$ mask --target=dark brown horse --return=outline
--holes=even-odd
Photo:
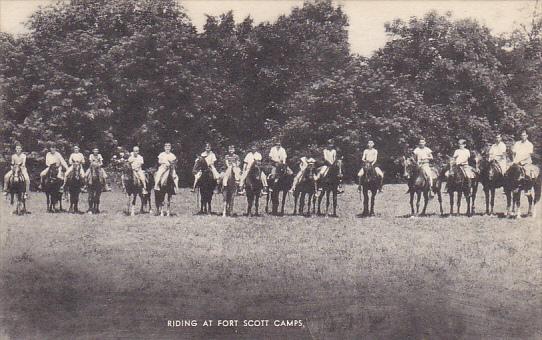
[[[246,216],[252,216],[252,209],[254,206],[254,216],[259,216],[259,201],[263,187],[261,178],[263,171],[260,166],[259,161],[255,161],[249,169],[245,179],[245,188],[247,200],[247,209]]]
[[[84,185],[84,179],[81,175],[81,164],[76,162],[71,166],[73,166],[73,170],[66,179],[66,184],[64,188],[64,194],[68,193],[69,195],[70,206],[68,212],[79,213],[78,203],[79,205],[79,198],[81,191],[81,189]]]
[[[365,161],[363,164],[363,175],[359,179],[359,187],[363,194],[363,211],[361,216],[374,216],[374,210],[375,198],[381,186],[381,178],[377,174],[373,165],[371,162]],[[371,192],[371,196],[369,200],[369,190]]]
[[[12,166],[12,171],[11,175],[8,180],[7,187],[7,191],[10,197],[10,204],[12,207],[16,203],[15,210],[12,212],[17,215],[21,215],[27,213],[26,206],[26,201],[25,197],[26,193],[26,181],[23,175],[20,165],[16,164]]]
[[[478,174],[473,178],[469,178],[462,166],[455,164],[454,160],[450,158],[449,164],[444,171],[447,171],[446,179],[447,183],[447,190],[449,194],[450,202],[450,215],[453,215],[454,211],[454,193],[457,193],[457,214],[460,214],[461,202],[462,197],[464,194],[467,205],[466,215],[470,217],[475,213],[475,202],[478,185]]]
[[[477,167],[479,171],[480,175],[480,183],[482,184],[485,195],[486,213],[488,215],[492,215],[494,212],[495,196],[496,190],[504,185],[504,173],[499,164],[496,160],[489,161],[488,159],[483,157],[477,156],[476,159]]]
[[[87,212],[91,214],[100,214],[100,201],[102,192],[104,187],[103,180],[100,175],[101,169],[99,165],[95,163],[91,163],[89,169],[90,170],[87,178],[86,179],[88,194],[88,208]]]
[[[332,199],[332,217],[337,217],[336,208],[337,210],[337,202],[338,188],[341,182],[343,176],[342,167],[342,160],[337,160],[334,164],[330,166],[325,176],[319,179],[318,184],[318,188],[322,190],[318,198],[318,209],[317,214],[322,216],[321,208],[321,204],[324,196],[326,197],[326,201],[325,216],[329,216],[330,195]]]
[[[539,202],[541,195],[541,186],[542,180],[540,174],[534,179],[526,176],[524,169],[519,164],[512,164],[506,172],[503,186],[504,188],[507,199],[507,210],[506,215],[521,218],[521,208],[520,204],[521,196],[521,192],[524,191],[528,199],[528,215],[535,216],[536,209],[533,207]],[[533,195],[533,190],[534,192],[534,198]]]
[[[316,170],[313,164],[309,164],[305,170],[299,182],[296,187],[294,194],[294,208],[293,215],[299,214],[300,215],[311,216],[311,206],[312,208],[312,213],[315,213],[315,194],[317,189],[316,184],[315,178]],[[307,205],[307,210],[304,215],[305,202],[305,198],[307,195],[306,207]],[[300,209],[297,212],[297,207]]]
[[[418,215],[420,212],[420,203],[422,195],[424,199],[424,205],[421,212],[422,216],[426,214],[427,205],[430,199],[429,195],[430,191],[436,194],[439,202],[440,214],[443,215],[442,198],[441,192],[442,182],[440,176],[433,180],[432,187],[430,182],[423,170],[412,157],[402,157],[403,177],[407,180],[408,192],[410,195],[411,216]],[[416,194],[416,209],[414,209],[414,198]]]
[[[63,183],[62,179],[58,178],[59,170],[56,164],[51,164],[47,173],[44,179],[44,182],[42,186],[44,192],[46,196],[47,212],[58,212],[63,210],[62,205],[62,195],[61,188]],[[57,204],[59,205],[59,209],[57,209]]]
[[[276,173],[274,178],[270,178],[269,182],[269,186],[270,194],[268,194],[266,204],[266,212],[269,212],[269,202],[271,199],[272,207],[271,214],[283,216],[284,214],[284,209],[287,195],[292,186],[293,180],[293,176],[290,172],[289,167],[285,164],[276,164]],[[280,194],[282,191],[282,200],[280,200]],[[279,204],[280,206],[280,214],[279,211]]]
[[[143,194],[143,190],[144,184],[136,174],[132,168],[131,163],[125,162],[123,166],[121,181],[122,179],[122,185],[127,196],[127,206],[126,213],[131,216],[135,216],[135,207],[138,196],[141,202],[140,211],[141,214],[145,213],[144,204],[145,206],[145,199]],[[150,188],[148,182],[147,182],[145,187]],[[147,178],[144,179],[147,181]]]
[[[198,156],[195,162],[193,169],[194,174],[201,170],[201,176],[198,181],[197,185],[199,189],[200,203],[200,207],[199,214],[212,214],[212,200],[215,188],[216,188],[217,184],[210,167],[204,157]]]
[[[175,196],[175,184],[172,173],[169,169],[175,166],[176,162],[173,162],[162,176],[167,175],[165,181],[161,180],[161,178],[154,178],[155,181],[159,181],[158,186],[160,190],[155,190],[155,196],[156,214],[162,216],[170,216],[171,214],[170,207],[171,209],[171,199],[174,194]]]

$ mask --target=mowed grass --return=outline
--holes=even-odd
[[[339,200],[339,218],[284,216],[222,218],[218,216],[194,216],[197,198],[186,189],[175,197],[172,207],[175,216],[169,218],[146,215],[125,216],[123,212],[125,202],[120,193],[104,193],[101,215],[46,214],[44,194],[34,193],[28,205],[31,215],[12,216],[5,201],[1,202],[0,338],[19,339],[162,339],[182,338],[251,339],[265,338],[296,339],[542,339],[542,236],[540,222],[532,218],[514,220],[493,216],[404,218],[410,212],[405,185],[388,185],[377,198],[375,218],[356,218],[361,209],[355,186],[349,186]],[[236,319],[303,320],[304,327],[200,327],[203,319]],[[198,327],[167,328],[167,320],[192,319],[201,321]],[[236,212],[241,215],[246,206],[245,197],[237,197]],[[504,196],[499,193],[496,211],[504,212]],[[430,202],[428,213],[438,212],[436,199]],[[483,193],[479,193],[477,211],[483,212]],[[292,199],[287,204],[288,215],[292,210]],[[215,200],[214,208],[218,211],[220,200]],[[87,208],[85,195],[81,207]],[[444,206],[448,210],[447,195]]]

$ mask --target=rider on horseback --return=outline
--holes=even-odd
[[[501,173],[503,176],[506,172],[508,167],[506,153],[507,149],[506,144],[502,141],[502,137],[500,133],[495,136],[495,143],[490,147],[489,152],[489,161],[496,161],[496,162],[500,168]]]
[[[375,173],[380,179],[380,186],[379,191],[382,192],[383,190],[383,179],[384,175],[382,171],[379,167],[375,166],[378,156],[378,151],[374,147],[374,141],[370,140],[367,145],[368,148],[363,151],[362,162],[367,162],[371,164],[374,168]],[[364,174],[364,168],[362,167],[358,173],[358,177],[362,177]]]
[[[254,164],[259,164],[262,160],[262,156],[257,150],[257,146],[254,144],[252,144],[250,152],[246,155],[244,159],[243,170],[240,181],[240,191],[243,192],[245,181],[248,174]],[[264,172],[262,170],[260,173],[261,181],[263,186],[263,190],[266,191],[268,186],[267,182],[267,178]]]
[[[471,179],[475,178],[475,174],[473,169],[468,163],[471,156],[470,151],[466,147],[466,142],[463,138],[458,141],[459,148],[455,150],[452,158],[455,164],[461,168],[464,173],[466,177]],[[446,172],[446,176],[448,176],[450,169]]]
[[[26,189],[24,198],[26,199],[28,196],[30,181],[28,173],[26,167],[26,155],[22,151],[22,147],[20,144],[16,144],[15,149],[15,153],[11,157],[11,169],[5,174],[4,179],[4,195],[8,195],[7,186],[8,188],[8,183],[13,172],[13,166],[18,165],[23,176],[25,180]]]
[[[239,156],[235,152],[235,146],[231,145],[228,148],[228,153],[225,157],[225,161],[224,162],[226,166],[226,170],[221,174],[218,181],[219,187],[219,191],[222,191],[222,188],[227,186],[227,182],[228,178],[225,176],[229,169],[231,168],[234,177],[236,182],[239,183],[240,177],[240,173],[241,171],[239,166],[240,164],[240,160]]]
[[[173,179],[175,188],[174,189],[175,193],[179,192],[178,191],[178,178],[175,169],[174,165],[177,159],[175,155],[171,151],[171,143],[164,143],[164,152],[160,153],[158,157],[159,168],[155,174],[155,184],[154,191],[160,191],[160,183],[162,180],[162,176],[168,169]]]
[[[49,171],[50,166],[54,164],[56,165],[59,171],[57,176],[59,179],[63,179],[62,172],[62,168],[68,169],[68,165],[60,153],[56,150],[56,146],[52,143],[48,146],[50,151],[46,154],[45,162],[47,167],[40,174],[40,188],[43,188],[44,181],[46,176]]]
[[[414,157],[418,165],[429,182],[431,188],[433,185],[433,181],[437,176],[435,172],[431,167],[431,162],[433,159],[432,150],[425,146],[426,142],[424,138],[419,139],[419,145],[413,150]],[[431,198],[432,192],[430,189],[429,194]]]
[[[329,140],[327,146],[325,146],[323,151],[324,165],[320,168],[318,172],[315,176],[315,180],[317,181],[322,178],[326,176],[330,168],[336,164],[337,158],[337,152],[334,145],[332,140]],[[321,192],[323,188],[319,188],[319,195]],[[342,192],[341,188],[339,188],[339,192]]]
[[[80,151],[79,147],[76,144],[73,148],[73,152],[70,156],[68,160],[68,164],[70,165],[66,171],[65,175],[64,176],[64,183],[62,187],[62,189],[65,185],[68,177],[73,170],[73,167],[75,163],[79,164],[80,165],[79,169],[81,177],[84,177],[85,175],[82,165],[85,164],[85,157]]]
[[[279,139],[271,149],[269,155],[270,160],[271,158],[272,164],[271,174],[270,172],[269,178],[273,183],[277,180],[276,176],[277,172],[277,168],[281,165],[286,165],[287,155],[285,150],[282,146]],[[287,171],[290,175],[292,173],[291,169],[287,168]]]
[[[142,194],[145,195],[147,194],[147,179],[143,170],[142,167],[144,163],[144,159],[139,153],[139,146],[134,146],[132,152],[127,160],[128,163],[131,167],[135,176],[139,179],[142,185]]]
[[[214,164],[217,160],[217,158],[213,151],[211,149],[211,145],[210,143],[206,143],[205,148],[205,150],[200,156],[204,158],[208,166],[212,173],[215,180],[218,180],[220,176]],[[191,191],[194,192],[197,185],[198,181],[202,174],[202,170],[199,170],[194,176],[194,182],[193,187]]]
[[[105,191],[111,191],[111,189],[107,183],[106,181],[108,177],[104,169],[103,168],[103,158],[101,154],[99,153],[99,149],[95,147],[95,148],[92,149],[92,154],[89,155],[89,163],[90,165],[95,164],[99,167],[100,171],[100,179],[104,188]],[[90,167],[86,171],[85,175],[87,179],[90,174]]]
[[[531,155],[533,154],[534,150],[533,144],[528,140],[528,135],[526,131],[522,131],[521,136],[521,140],[516,142],[513,146],[512,150],[513,156],[513,163],[517,164],[521,167],[524,172],[525,176],[526,176],[533,180],[537,178],[539,174],[539,168],[532,164],[532,160]]]

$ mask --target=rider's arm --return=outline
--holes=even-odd
[[[376,162],[378,157],[378,152],[375,148],[374,154],[375,152],[375,156],[374,159],[371,163],[373,166]]]

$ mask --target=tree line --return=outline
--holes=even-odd
[[[29,154],[29,165],[33,172],[43,167],[46,143],[53,140],[63,154],[68,155],[74,142],[89,151],[96,145],[108,160],[118,148],[139,145],[147,163],[152,166],[165,141],[171,142],[179,159],[181,179],[188,180],[195,156],[209,140],[220,156],[230,144],[236,145],[241,153],[255,143],[265,152],[279,138],[294,159],[303,155],[321,158],[321,149],[331,138],[344,158],[347,177],[352,178],[360,164],[361,152],[369,139],[374,140],[379,151],[381,166],[391,174],[394,170],[394,160],[409,151],[423,135],[432,149],[439,155],[451,154],[459,137],[466,139],[471,148],[482,150],[498,131],[510,142],[522,128],[529,131],[540,161],[542,101],[542,19],[536,16],[528,27],[498,37],[474,19],[455,20],[450,13],[429,12],[422,17],[413,17],[406,21],[395,19],[385,25],[389,41],[367,58],[351,52],[348,40],[348,18],[341,8],[330,1],[307,2],[274,21],[257,24],[249,17],[236,23],[232,12],[208,17],[202,32],[198,32],[176,0],[71,0],[38,9],[27,22],[30,33],[16,37],[0,32],[0,121],[3,168],[7,164],[15,142],[20,142]]]

